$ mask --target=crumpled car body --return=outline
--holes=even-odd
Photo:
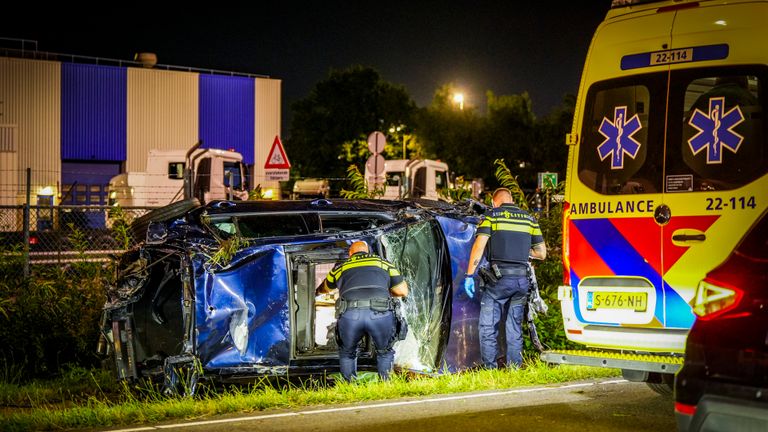
[[[338,371],[338,350],[334,336],[334,300],[331,295],[315,296],[315,289],[336,264],[346,259],[348,246],[359,239],[367,242],[373,250],[396,265],[409,284],[410,294],[401,306],[409,326],[408,337],[396,343],[395,367],[423,373],[460,370],[480,363],[477,327],[480,304],[467,298],[460,288],[479,216],[468,204],[462,207],[427,201],[320,200],[310,201],[216,201],[149,224],[144,242],[120,257],[115,284],[110,286],[102,320],[101,353],[113,355],[119,378],[163,377],[168,385],[181,379],[174,370],[186,368],[196,379],[203,376],[225,381],[247,381],[259,376],[325,375]],[[373,345],[364,339],[358,363],[359,370],[376,370]]]

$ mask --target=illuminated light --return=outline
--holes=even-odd
[[[38,195],[51,196],[55,193],[53,193],[53,188],[50,186],[45,186],[39,191]]]
[[[566,201],[563,205],[562,226],[562,252],[563,274],[563,285],[570,285],[570,271],[569,248],[569,243],[568,239],[569,233],[569,225],[570,203]]]
[[[393,127],[390,127],[389,132],[391,133],[393,133],[397,130]]]
[[[263,193],[263,197],[266,199],[273,199],[274,195],[274,191],[272,189],[268,189]]]
[[[463,110],[464,104],[464,94],[462,93],[455,93],[453,97],[453,101],[459,105],[460,110]]]
[[[714,24],[722,26],[726,26],[727,24],[728,23],[724,20],[717,20],[719,21],[715,21]]]
[[[34,245],[38,243],[38,241],[37,237],[33,236],[30,236],[29,239],[29,243],[30,245]]]
[[[752,312],[746,311],[748,312],[744,312],[733,314],[728,314],[722,317],[724,319],[729,319],[744,318],[752,316]]]
[[[681,414],[692,416],[695,414],[697,408],[696,405],[689,405],[678,402],[675,402],[675,411]]]
[[[117,198],[117,191],[114,191],[114,190],[110,192],[109,197],[110,199],[114,199]]]
[[[738,306],[743,296],[743,291],[735,287],[729,286],[719,281],[714,281],[705,279],[699,283],[693,302],[693,312],[698,316],[700,320],[710,320],[722,315]]]

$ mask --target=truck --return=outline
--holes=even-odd
[[[243,200],[248,199],[247,168],[240,153],[231,150],[211,149],[201,149],[201,141],[188,150],[149,150],[145,172],[128,172],[117,175],[110,180],[108,187],[109,205],[118,205],[124,207],[159,207],[185,199],[185,175],[191,179],[187,198],[194,197],[203,203],[219,199],[228,199]]]
[[[377,176],[366,167],[365,177],[370,189],[383,188],[383,199],[421,198],[435,200],[440,199],[439,190],[451,187],[449,183],[448,164],[437,160],[419,159],[400,159],[398,160],[385,160],[383,173]]]
[[[292,192],[291,199],[312,198],[329,198],[330,194],[330,187],[328,179],[314,178],[307,178],[298,180],[294,183]]]
[[[707,0],[654,1],[616,0],[596,31],[585,61],[571,133],[565,138],[569,149],[563,216],[563,284],[558,290],[566,338],[588,349],[543,353],[544,361],[619,368],[628,380],[645,382],[656,392],[670,394],[674,376],[684,362],[686,336],[696,319],[695,310],[718,310],[736,301],[737,291],[705,283],[706,275],[725,261],[768,207],[765,192],[768,188],[767,122],[763,118],[767,109],[768,53],[758,41],[766,39],[766,2]]]

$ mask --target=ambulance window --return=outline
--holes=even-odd
[[[678,101],[670,106],[671,117],[677,112],[678,131],[670,130],[670,143],[667,154],[666,193],[697,191],[727,190],[737,188],[754,180],[766,172],[765,122],[763,108],[765,104],[763,91],[765,72],[757,68],[720,68],[677,72],[672,78],[671,99]]]
[[[590,90],[587,100],[582,140],[579,148],[578,175],[583,184],[602,194],[634,194],[659,192],[661,188],[662,171],[663,140],[658,138],[663,127],[664,102],[654,101],[651,95],[661,95],[665,93],[666,76],[662,74],[651,74],[629,79],[607,81],[595,84]],[[657,139],[649,139],[653,135]]]

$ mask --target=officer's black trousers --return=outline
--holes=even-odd
[[[394,361],[394,351],[392,347],[396,329],[396,321],[392,311],[378,312],[367,309],[349,309],[342,314],[337,323],[341,343],[339,350],[341,372],[345,379],[349,381],[356,375],[357,363],[357,354],[358,345],[365,334],[369,335],[376,347],[377,369],[382,379],[387,380]]]

